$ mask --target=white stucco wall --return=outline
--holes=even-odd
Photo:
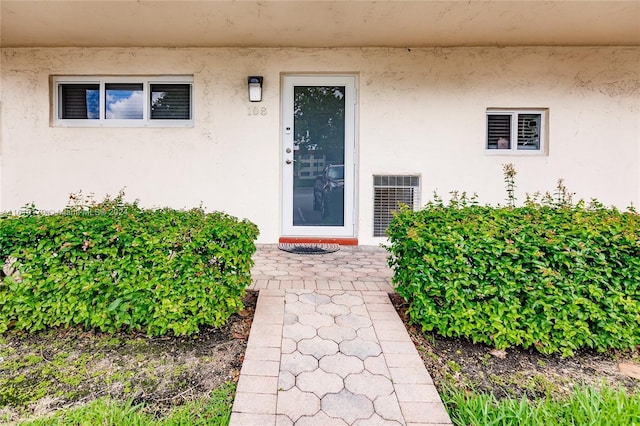
[[[527,48],[377,49],[266,49],[150,48],[130,49],[100,48],[2,49],[0,92],[0,210],[14,210],[32,201],[42,209],[62,209],[70,192],[96,193],[97,199],[125,188],[128,199],[138,198],[144,206],[194,207],[201,203],[210,210],[220,210],[255,221],[262,231],[259,242],[274,243],[280,235],[281,186],[280,119],[280,80],[282,74],[311,73],[351,73],[358,76],[357,142],[358,150],[357,236],[361,244],[376,244],[382,240],[372,237],[372,174],[421,174],[423,202],[429,200],[434,190],[445,196],[450,190],[477,192],[482,202],[501,203],[505,197],[501,165],[510,161],[517,167],[517,196],[522,200],[526,192],[552,191],[558,178],[563,178],[568,189],[584,199],[596,197],[602,202],[622,207],[640,204],[640,48],[635,47]],[[51,126],[50,75],[161,75],[186,73],[194,77],[194,126],[190,128],[64,128]],[[485,110],[490,107],[540,107],[549,108],[549,151],[547,156],[498,156],[485,154]],[[264,75],[264,96],[261,104],[250,104],[247,99],[246,76]],[[266,115],[249,115],[248,107],[266,107]]]

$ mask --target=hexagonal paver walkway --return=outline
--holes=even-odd
[[[447,425],[452,424],[429,374],[389,299],[391,272],[386,263],[386,253],[383,249],[367,247],[344,247],[338,252],[322,255],[298,255],[280,251],[274,246],[260,246],[255,256],[252,288],[260,292],[239,381],[230,426],[271,425]]]

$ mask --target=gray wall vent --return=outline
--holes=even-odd
[[[374,175],[374,226],[373,237],[382,237],[386,236],[386,231],[393,216],[393,212],[398,209],[400,204],[405,204],[414,210],[418,209],[420,204],[419,196],[420,176],[410,175]]]

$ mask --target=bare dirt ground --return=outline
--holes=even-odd
[[[145,409],[159,415],[171,408],[190,400],[205,398],[216,388],[228,381],[236,381],[242,362],[258,293],[248,292],[244,300],[245,309],[237,315],[233,315],[225,326],[219,329],[203,328],[197,337],[151,337],[141,334],[87,332],[73,329],[54,330],[40,333],[8,333],[0,336],[0,424],[18,422],[24,419],[49,415],[57,410],[87,403],[100,397],[109,397],[119,400],[133,400],[134,404],[145,403]]]

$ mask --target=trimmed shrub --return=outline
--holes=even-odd
[[[640,344],[640,216],[633,212],[621,212],[598,205],[552,206],[531,203],[519,208],[480,206],[456,199],[448,205],[436,200],[417,213],[402,207],[388,229],[391,256],[389,262],[395,272],[393,279],[398,293],[410,302],[409,315],[426,331],[433,330],[444,336],[463,337],[501,349],[513,346],[532,347],[543,353],[561,352],[566,357],[581,348],[594,348],[598,350],[632,348]]]
[[[34,331],[50,327],[77,326],[109,332],[121,330],[140,330],[152,335],[161,335],[172,331],[176,336],[197,333],[200,325],[221,326],[229,316],[242,308],[242,297],[251,280],[250,271],[258,229],[254,224],[218,212],[206,214],[202,209],[179,211],[168,209],[142,209],[135,203],[123,203],[121,194],[114,199],[107,199],[98,204],[70,206],[60,213],[48,215],[41,214],[32,208],[19,215],[6,215],[0,219],[0,262],[4,264],[0,289],[0,333],[10,329]]]

